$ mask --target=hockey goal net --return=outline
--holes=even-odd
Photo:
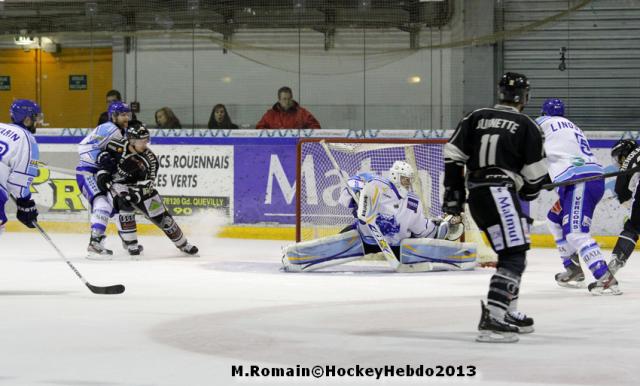
[[[388,139],[306,138],[300,140],[297,147],[296,222],[296,241],[310,240],[336,234],[354,222],[354,218],[351,210],[340,205],[338,199],[343,186],[337,170],[333,166],[326,152],[323,142],[336,160],[344,176],[352,176],[359,173],[368,172],[388,177],[390,168],[396,160],[402,160],[410,164],[417,173],[412,189],[420,198],[423,204],[425,216],[433,218],[442,216],[441,205],[444,170],[443,147],[447,140],[437,139]],[[475,225],[470,219],[466,219],[465,240],[478,243],[480,262],[495,260],[495,255],[484,243]]]

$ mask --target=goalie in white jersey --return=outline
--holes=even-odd
[[[554,237],[566,271],[555,275],[557,283],[562,286],[578,286],[585,278],[578,259],[581,258],[597,281],[589,285],[589,291],[598,295],[605,291],[618,294],[617,282],[609,270],[597,242],[590,236],[590,226],[592,222],[594,210],[604,193],[604,179],[597,179],[592,181],[563,186],[558,189],[559,198],[548,214],[549,228]],[[559,99],[547,99],[542,106],[542,116],[536,120],[543,130],[545,137],[544,149],[547,155],[550,178],[554,183],[592,176],[602,175],[604,171],[591,149],[588,141],[580,128],[564,117],[564,103]]]
[[[11,195],[16,199],[17,209],[17,219],[29,228],[35,228],[34,224],[37,220],[38,213],[35,202],[31,197],[30,188],[32,182],[38,172],[38,166],[39,152],[37,143],[33,135],[36,130],[36,124],[42,121],[42,115],[40,107],[31,100],[20,99],[14,101],[10,107],[11,124],[0,123],[0,235],[3,231],[7,218],[5,211],[5,205]]]
[[[396,161],[390,170],[390,179],[368,173],[362,173],[350,178],[347,184],[358,200],[357,204],[348,189],[344,188],[338,201],[341,205],[351,209],[356,219],[352,225],[344,229],[340,234],[316,240],[302,242],[288,246],[284,251],[283,264],[286,271],[308,271],[348,262],[362,258],[365,254],[381,252],[376,240],[364,219],[375,217],[375,223],[396,257],[400,262],[399,271],[422,271],[470,269],[475,265],[475,251],[471,245],[448,241],[460,238],[464,229],[461,222],[449,219],[444,220],[424,218],[422,201],[410,189],[414,175],[413,168],[404,161]]]

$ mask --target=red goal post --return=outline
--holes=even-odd
[[[342,187],[339,176],[331,163],[320,141],[325,142],[343,171],[350,176],[363,172],[370,172],[388,177],[388,170],[395,161],[404,160],[413,166],[417,174],[412,188],[421,199],[425,208],[425,216],[436,217],[442,215],[441,208],[442,182],[444,171],[443,147],[447,141],[443,139],[371,138],[364,139],[356,138],[300,138],[297,147],[296,193],[296,242],[335,234],[354,221],[350,209],[341,206],[337,202]]]

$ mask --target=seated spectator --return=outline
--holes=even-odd
[[[121,95],[119,91],[114,89],[107,91],[106,98],[106,102],[107,110],[109,105],[113,102],[118,101],[122,101]],[[109,116],[106,110],[99,116],[98,125],[98,126],[104,123],[109,121]]]
[[[163,107],[158,110],[155,113],[156,128],[161,129],[183,129],[180,122],[173,112],[169,107]]]
[[[238,126],[232,122],[224,104],[218,104],[213,107],[208,123],[208,129],[238,129]]]
[[[286,86],[278,89],[278,101],[272,108],[267,111],[256,125],[256,129],[307,129],[305,128],[320,129],[320,124],[310,112],[299,105],[293,98],[292,90]]]

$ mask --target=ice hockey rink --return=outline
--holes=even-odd
[[[37,233],[5,233],[0,237],[0,299],[2,314],[0,325],[0,384],[13,385],[129,386],[136,385],[203,385],[245,383],[289,384],[313,383],[332,384],[346,383],[365,384],[428,383],[502,385],[633,385],[639,356],[640,266],[635,255],[619,275],[624,295],[593,297],[584,289],[558,288],[552,277],[561,265],[553,250],[537,249],[531,252],[521,292],[521,309],[535,318],[536,332],[522,336],[518,344],[482,344],[474,342],[481,300],[485,296],[492,269],[450,273],[397,274],[374,262],[318,273],[284,273],[280,271],[280,249],[283,241],[220,239],[203,236],[191,239],[202,249],[200,258],[182,257],[166,238],[142,235],[145,253],[137,262],[125,257],[116,237],[111,236],[108,245],[117,251],[113,261],[90,261],[84,258],[86,235],[52,234],[54,240],[92,285],[125,284],[126,292],[121,295],[93,295]],[[303,366],[375,367],[388,365],[475,366],[478,374],[473,377],[372,378],[364,377],[302,378],[232,377],[232,365],[285,368]]]

